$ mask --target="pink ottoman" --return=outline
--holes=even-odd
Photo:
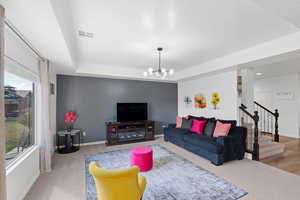
[[[153,166],[153,152],[151,148],[146,146],[139,146],[141,147],[136,147],[132,150],[131,155],[131,165],[133,166],[137,166],[139,167],[141,172],[143,172],[151,170]]]

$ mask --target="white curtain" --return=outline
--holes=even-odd
[[[4,9],[0,4],[0,198],[1,200],[5,200],[6,198],[6,178],[5,159],[5,140],[4,119],[4,15]]]
[[[49,105],[49,61],[47,60],[40,60],[39,63],[39,75],[40,79],[37,88],[37,128],[38,144],[40,148],[40,169],[41,173],[46,172],[50,172],[51,170],[51,140],[52,140],[50,128]]]

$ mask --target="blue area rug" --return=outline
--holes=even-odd
[[[147,179],[147,183],[146,190],[143,197],[143,200],[235,200],[241,198],[248,193],[242,189],[240,189],[229,182],[200,167],[159,145],[149,146],[153,149],[154,161],[154,166],[152,170],[147,172],[142,173]],[[131,150],[119,150],[110,152],[100,153],[93,155],[87,155],[85,160],[86,170],[86,192],[88,200],[97,200],[94,180],[88,171],[88,164],[92,161],[97,161],[104,169],[122,169],[130,167],[130,154]]]

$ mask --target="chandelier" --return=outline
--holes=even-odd
[[[163,79],[167,77],[166,76],[175,74],[174,73],[174,69],[170,69],[168,70],[164,68],[161,68],[161,52],[163,49],[162,47],[158,47],[157,50],[159,54],[159,63],[158,68],[159,69],[155,70],[152,68],[147,68],[149,69],[142,74],[146,77],[150,76],[154,77],[163,78]]]

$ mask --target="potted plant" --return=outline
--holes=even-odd
[[[77,118],[77,116],[76,112],[72,111],[69,111],[65,113],[65,119],[64,121],[67,125],[67,131],[69,132],[73,129],[73,125]]]

